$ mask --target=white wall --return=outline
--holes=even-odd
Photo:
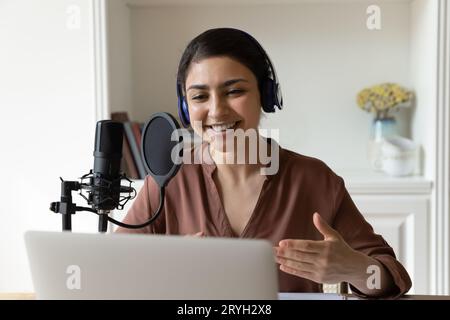
[[[437,85],[437,64],[436,60],[437,44],[437,1],[421,0],[414,0],[411,5],[411,36],[410,47],[411,57],[410,61],[411,67],[411,80],[412,84],[415,89],[417,98],[412,120],[413,126],[413,138],[422,145],[423,153],[422,173],[429,179],[434,180],[435,176],[436,147],[435,143],[436,139],[436,130],[435,123],[437,98],[435,89]]]
[[[124,0],[110,0],[107,2],[108,20],[108,39],[109,89],[109,101],[112,112],[119,111],[128,110],[132,104],[131,89],[132,91],[131,65],[130,16],[130,12]],[[130,119],[134,116],[130,109]]]
[[[91,42],[89,19],[91,0],[48,0],[44,2],[31,0],[1,0],[0,5],[0,106],[3,120],[0,129],[1,148],[0,167],[2,172],[0,218],[0,292],[33,291],[23,241],[23,232],[32,229],[61,230],[61,217],[49,210],[50,202],[60,200],[60,175],[68,180],[75,180],[92,167],[95,120],[93,85]],[[73,220],[73,230],[96,231],[98,221],[86,213],[78,213]],[[70,5],[76,5],[80,10],[80,29],[69,29],[66,25],[70,13],[66,12]],[[74,201],[81,205],[79,197],[75,196]]]
[[[366,28],[366,3],[336,3],[309,3],[254,6],[250,5],[206,6],[165,6],[131,7],[131,19],[133,104],[130,109],[136,120],[145,121],[152,112],[167,111],[176,114],[175,78],[178,61],[188,41],[201,32],[211,27],[228,26],[241,28],[253,34],[262,44],[271,57],[282,85],[286,109],[274,115],[268,115],[267,121],[263,121],[263,127],[280,128],[281,145],[301,153],[321,158],[339,172],[368,169],[367,146],[371,116],[357,108],[355,98],[358,91],[367,86],[387,81],[397,82],[407,88],[410,84],[409,43],[410,39],[409,2],[381,2],[382,30],[371,31]]]

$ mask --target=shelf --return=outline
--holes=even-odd
[[[347,172],[338,174],[345,180],[346,187],[351,195],[355,195],[359,194],[368,195],[378,194],[389,195],[395,194],[398,195],[403,194],[407,195],[416,194],[430,194],[433,187],[432,181],[429,180],[422,176],[392,177],[383,173],[371,172]]]

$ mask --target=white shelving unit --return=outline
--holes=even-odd
[[[254,35],[263,45],[271,57],[283,86],[286,109],[262,120],[264,128],[281,128],[280,143],[283,147],[322,159],[344,178],[354,201],[376,230],[387,238],[413,278],[415,294],[449,294],[449,179],[449,133],[450,121],[449,102],[450,10],[446,0],[350,1],[280,1],[276,0],[256,1],[107,0],[105,8],[98,4],[98,20],[105,25],[94,32],[103,41],[102,53],[96,60],[96,65],[106,66],[98,72],[107,85],[105,92],[98,91],[100,101],[97,110],[108,112],[126,110],[133,120],[144,121],[154,112],[165,111],[177,115],[175,85],[177,64],[187,42],[202,31],[212,27],[229,26],[245,29]],[[397,115],[401,132],[421,145],[423,157],[418,176],[403,178],[394,178],[370,172],[366,155],[371,117],[356,108],[355,94],[364,87],[386,81],[397,82],[414,90],[417,97],[416,106],[411,112]],[[381,29],[374,31],[366,28],[367,8],[370,3],[381,8]],[[96,0],[100,5],[106,1]],[[359,173],[347,173],[351,170]]]
[[[430,226],[432,182],[422,177],[387,177],[382,174],[370,173],[347,173],[345,177],[346,184],[354,202],[377,233],[382,235],[395,251],[397,257],[405,267],[413,280],[413,286],[410,292],[414,293],[429,292],[429,279],[426,275],[430,275]]]

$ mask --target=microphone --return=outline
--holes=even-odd
[[[162,209],[164,203],[165,187],[170,180],[175,176],[181,166],[180,157],[174,162],[172,158],[173,149],[178,151],[178,156],[182,157],[182,148],[176,149],[182,140],[182,136],[176,134],[177,140],[172,140],[172,133],[181,128],[173,116],[167,113],[156,113],[149,119],[144,128],[142,136],[141,150],[145,168],[159,186],[160,202],[156,211],[147,222],[137,225],[129,225],[116,220],[109,216],[110,211],[116,209],[121,210],[127,202],[135,197],[137,191],[131,186],[132,182],[120,171],[123,141],[123,123],[107,120],[98,121],[96,127],[94,153],[94,168],[87,174],[81,177],[81,182],[73,181],[64,181],[61,177],[61,202],[51,202],[50,210],[62,214],[62,225],[64,231],[71,231],[71,215],[79,211],[90,211],[99,215],[99,232],[106,232],[108,221],[125,228],[137,229],[147,226],[157,219]],[[71,191],[87,189],[87,197],[80,191],[80,195],[85,199],[92,208],[76,206],[72,201]],[[129,186],[121,185],[122,180],[129,181]],[[121,193],[128,193],[128,196],[121,196]],[[87,178],[88,182],[84,182]]]
[[[120,198],[120,186],[121,180],[120,167],[122,155],[123,133],[123,124],[109,120],[97,121],[95,137],[94,158],[94,163],[91,181],[92,191],[89,196],[92,203],[92,207],[100,213],[107,213],[116,208]]]
[[[120,172],[120,168],[122,155],[123,131],[123,124],[119,122],[108,120],[97,121],[96,127],[94,147],[94,161],[93,170],[81,177],[80,182],[74,181],[64,181],[61,177],[61,202],[51,202],[50,210],[62,214],[62,227],[63,231],[71,231],[71,215],[79,211],[88,211],[96,213],[99,217],[99,224],[98,228],[99,232],[106,232],[109,212],[115,209],[122,209],[127,202],[135,197],[136,191],[131,185],[131,181],[126,176]],[[91,208],[76,206],[72,201],[71,191],[80,190],[80,195],[87,201]],[[130,185],[126,186],[120,185],[123,179],[127,180]],[[87,196],[82,193],[81,190],[87,190]],[[128,193],[128,196],[121,196],[121,193]]]
[[[90,182],[86,187],[89,191],[88,202],[99,215],[99,232],[107,232],[108,215],[110,211],[120,207],[120,192],[132,192],[131,187],[121,186],[121,181],[124,176],[120,173],[120,168],[122,156],[123,137],[124,131],[123,124],[119,122],[108,120],[97,121],[95,136],[94,154],[94,164],[92,174],[89,178]]]

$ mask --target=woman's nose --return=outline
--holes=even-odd
[[[210,118],[217,119],[221,119],[229,113],[229,107],[226,101],[226,99],[223,99],[217,96],[216,96],[211,99],[211,103],[210,105],[208,114]]]

